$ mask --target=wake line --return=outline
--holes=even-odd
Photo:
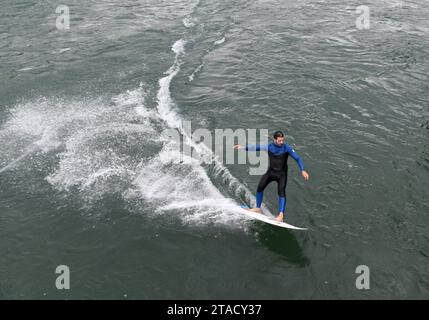
[[[23,154],[4,167],[0,169],[0,174],[12,168],[16,164],[26,157],[40,147],[38,145],[34,145],[34,146],[30,148]]]
[[[252,192],[245,186],[240,183],[238,179],[233,176],[230,172],[214,155],[213,151],[203,143],[198,144],[194,141],[192,139],[182,127],[183,120],[172,107],[174,103],[171,97],[170,86],[172,79],[179,73],[181,64],[180,58],[185,52],[184,48],[186,43],[182,38],[174,43],[172,49],[175,53],[175,59],[173,64],[166,73],[167,75],[159,80],[160,88],[157,95],[158,104],[157,107],[161,119],[165,121],[169,127],[177,129],[184,136],[184,142],[195,149],[199,154],[208,156],[213,159],[214,173],[215,177],[221,177],[223,182],[227,183],[228,188],[234,195],[238,197],[242,194],[247,202],[255,202],[255,198]],[[270,213],[264,204],[262,208],[265,213]]]
[[[39,149],[40,149],[44,150],[44,143],[48,141],[51,136],[52,133],[48,131],[53,128],[51,127],[47,127],[44,131],[41,138],[38,140],[30,144],[30,147],[20,156],[4,167],[0,169],[0,174],[12,168],[18,163],[32,153]]]

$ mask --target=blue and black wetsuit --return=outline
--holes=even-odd
[[[263,197],[263,192],[267,185],[272,181],[277,181],[278,185],[279,207],[279,211],[284,213],[286,205],[286,197],[285,192],[287,181],[287,171],[288,169],[287,162],[289,154],[296,162],[302,172],[304,169],[304,165],[298,154],[287,144],[280,146],[274,143],[271,143],[267,145],[246,145],[245,151],[268,151],[269,159],[269,166],[267,171],[261,178],[257,188],[256,199],[257,200],[256,207],[260,209]]]

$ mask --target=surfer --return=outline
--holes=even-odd
[[[277,131],[273,134],[274,142],[264,145],[248,145],[244,146],[237,144],[232,147],[235,149],[244,149],[247,151],[268,151],[269,159],[269,166],[267,171],[261,178],[257,187],[256,200],[256,207],[248,210],[261,213],[261,207],[263,196],[263,192],[267,185],[272,181],[276,181],[278,185],[278,193],[279,199],[278,201],[279,213],[275,220],[279,221],[283,221],[286,204],[286,196],[285,192],[287,181],[287,169],[288,171],[287,161],[289,155],[296,161],[300,170],[302,176],[305,180],[309,180],[309,174],[305,171],[303,162],[299,156],[292,147],[285,143],[285,138],[283,132]]]

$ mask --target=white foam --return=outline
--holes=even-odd
[[[225,42],[225,37],[223,37],[223,38],[218,40],[214,42],[214,45],[219,45]]]
[[[68,48],[63,48],[56,50],[55,49],[52,53],[56,54],[58,53],[60,54],[71,50],[71,48],[67,47]]]
[[[180,39],[173,44],[172,49],[176,54],[175,63],[177,63],[179,56],[177,55],[181,54],[184,54],[185,52],[185,47],[184,47],[186,43],[183,39]]]
[[[134,150],[144,141],[147,146],[158,137],[151,123],[155,112],[146,108],[144,104],[144,91],[141,87],[114,97],[110,100],[101,98],[90,98],[75,100],[42,97],[18,104],[9,110],[10,116],[0,131],[0,143],[2,147],[2,153],[0,159],[4,166],[0,172],[24,166],[29,167],[35,165],[32,154],[36,153],[56,152],[59,161],[54,168],[45,168],[52,171],[45,179],[57,189],[67,191],[75,187],[81,192],[84,199],[90,201],[96,200],[106,193],[121,192],[128,186],[136,174],[135,168],[143,156],[134,154]],[[22,150],[16,147],[23,144]]]
[[[242,227],[245,220],[243,216],[239,214],[239,209],[236,203],[231,199],[224,197],[213,184],[205,171],[196,160],[189,161],[185,164],[177,162],[181,155],[177,152],[173,152],[166,148],[150,161],[141,165],[141,174],[136,178],[134,182],[140,194],[145,200],[154,204],[157,209],[153,214],[169,214],[173,211],[178,214],[182,221],[186,223],[201,224],[221,224]]]
[[[22,68],[16,71],[28,71],[34,69],[34,67],[24,67],[26,68]]]
[[[149,120],[154,117],[153,112],[147,109],[143,103],[143,92],[141,88],[117,96],[112,99],[116,104],[112,106],[104,106],[103,111],[99,116],[100,120],[93,123],[87,123],[71,134],[65,142],[65,151],[58,155],[59,160],[57,170],[45,179],[58,189],[67,191],[74,187],[78,189],[86,200],[90,202],[98,199],[106,194],[121,193],[128,188],[137,173],[136,168],[139,161],[147,155],[135,154],[131,151],[143,142],[147,147],[155,143],[157,135]],[[126,138],[126,147],[120,142]],[[140,123],[129,123],[140,119]],[[142,113],[148,117],[141,117]]]
[[[204,63],[201,63],[193,72],[189,77],[190,78],[188,78],[191,83],[194,79],[196,73],[200,72],[200,71],[204,65]]]
[[[243,226],[244,216],[239,212],[237,203],[221,194],[216,188],[199,162],[194,159],[186,159],[184,155],[177,151],[180,148],[172,148],[173,141],[164,146],[161,152],[154,157],[150,162],[140,164],[141,173],[134,181],[138,192],[132,191],[126,193],[135,197],[138,193],[147,201],[156,204],[157,213],[176,209],[184,222],[191,222],[199,224],[216,223],[239,226]],[[213,165],[216,178],[220,178],[234,196],[242,196],[249,200],[254,200],[252,193],[235,178],[231,174],[227,168],[215,158],[212,150],[203,143],[195,143],[182,127],[182,119],[176,111],[175,104],[171,96],[170,89],[171,80],[179,73],[181,63],[180,59],[185,51],[185,42],[181,39],[174,44],[172,49],[176,54],[174,62],[167,72],[167,76],[159,80],[159,90],[157,96],[158,101],[157,108],[160,118],[166,122],[167,126],[178,129],[183,136],[183,143],[188,144],[200,155],[215,159]],[[180,164],[181,159],[187,160]]]
[[[182,20],[183,24],[186,28],[191,28],[195,26],[195,24],[196,20],[188,17]]]
[[[181,40],[176,41],[172,47],[172,51],[176,53],[174,63],[169,69],[166,73],[167,75],[159,80],[159,90],[157,94],[157,101],[158,99],[157,109],[160,117],[166,122],[169,127],[173,128],[177,128],[181,126],[181,120],[173,109],[175,106],[170,94],[170,84],[173,78],[177,75],[180,70],[181,61],[179,59],[180,55],[185,53],[184,46],[186,42],[182,38]]]
[[[58,162],[45,179],[54,187],[65,192],[78,191],[84,200],[91,202],[100,199],[103,195],[120,194],[126,199],[142,197],[148,203],[154,204],[157,214],[174,211],[184,223],[201,224],[215,223],[242,228],[247,219],[243,216],[234,200],[225,196],[215,187],[207,173],[197,160],[180,163],[184,156],[171,147],[174,141],[168,141],[164,144],[155,128],[162,124],[180,131],[186,144],[193,147],[198,154],[213,157],[213,151],[202,143],[196,144],[181,127],[182,119],[178,113],[170,92],[171,81],[179,73],[186,42],[182,38],[173,44],[172,49],[175,54],[173,65],[166,71],[166,76],[159,80],[156,109],[147,108],[144,101],[146,94],[142,86],[109,99],[101,97],[73,100],[50,98],[41,98],[19,104],[11,109],[11,116],[0,132],[0,143],[10,139],[20,140],[24,136],[28,141],[27,147],[19,154],[8,162],[2,170],[21,165],[31,153],[52,151],[57,152]],[[253,194],[234,177],[225,166],[215,158],[213,165],[214,178],[219,179],[229,188],[233,198],[239,197],[254,201]],[[149,153],[137,154],[133,151],[143,143]],[[10,149],[4,149],[8,155],[8,150],[17,153],[15,143],[11,142]]]

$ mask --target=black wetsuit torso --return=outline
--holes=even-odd
[[[278,181],[278,193],[279,197],[285,197],[285,190],[287,182],[287,172],[288,168],[287,163],[289,153],[286,152],[281,154],[276,154],[268,150],[269,162],[269,166],[267,172],[262,176],[257,188],[257,192],[263,192],[267,185],[272,181]]]
[[[301,171],[304,171],[304,165],[301,159],[294,149],[287,144],[284,144],[280,146],[274,143],[271,143],[267,145],[246,145],[246,151],[267,151],[269,156],[269,166],[267,171],[261,178],[257,188],[256,201],[257,199],[256,207],[260,208],[262,201],[263,191],[271,181],[277,181],[278,185],[279,205],[279,212],[285,212],[286,201],[285,192],[287,181],[287,175],[288,167],[287,163],[289,155],[296,161]]]

